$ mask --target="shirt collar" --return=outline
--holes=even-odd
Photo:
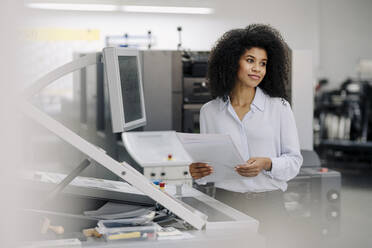
[[[259,110],[263,112],[265,107],[265,103],[266,97],[265,93],[258,87],[256,87],[256,91],[252,104],[253,105]],[[224,102],[222,98],[219,98],[220,104],[219,108],[221,112],[222,111],[231,103],[230,98],[231,97],[227,96],[227,100],[225,101]]]
[[[255,96],[252,103],[256,108],[263,112],[265,107],[265,103],[266,97],[265,93],[258,87],[256,87],[256,91]]]
[[[219,106],[219,110],[222,111],[226,109],[230,102],[230,98],[231,97],[227,96],[227,100],[225,101],[222,100],[224,99],[220,97],[218,98],[220,102]]]

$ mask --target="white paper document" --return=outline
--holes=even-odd
[[[176,133],[184,148],[194,162],[203,162],[207,163],[213,167],[213,173],[210,175],[203,178],[205,182],[217,182],[227,180],[243,179],[234,169],[235,166],[246,163],[245,162],[229,135],[225,134],[198,134]]]

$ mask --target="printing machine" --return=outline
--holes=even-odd
[[[132,247],[174,247],[175,243],[180,247],[204,247],[208,246],[221,247],[228,245],[232,247],[241,247],[248,243],[254,247],[264,247],[264,238],[257,234],[258,221],[214,199],[187,185],[182,186],[182,192],[177,192],[176,185],[167,185],[165,189],[166,193],[178,199],[191,208],[207,216],[207,221],[204,229],[198,230],[180,220],[177,226],[184,225],[184,232],[191,235],[186,239],[178,240],[130,241],[107,242],[102,238],[87,238],[83,236],[82,229],[96,227],[97,220],[90,219],[82,213],[88,210],[94,210],[109,202],[121,203],[135,206],[156,207],[156,202],[127,183],[93,178],[78,177],[60,193],[53,198],[46,201],[47,196],[65,175],[56,173],[36,172],[27,174],[27,194],[31,198],[26,200],[29,204],[22,209],[19,218],[25,223],[29,222],[30,226],[24,226],[26,235],[24,236],[21,244],[25,247],[40,247],[46,243],[53,247],[57,240],[73,241],[80,247],[117,247],[121,245],[126,245]],[[63,226],[65,231],[62,235],[49,231],[45,234],[40,234],[41,224],[45,217],[49,218],[54,226]]]
[[[259,225],[258,221],[216,200],[212,197],[186,184],[179,191],[176,185],[166,185],[164,192],[181,201],[196,211],[208,216],[205,229],[197,230],[170,213],[170,218],[175,218],[182,221],[172,222],[178,227],[183,224],[183,232],[192,235],[190,239],[174,240],[142,241],[127,241],[107,242],[102,239],[84,237],[81,232],[84,229],[96,226],[97,220],[88,219],[83,213],[89,210],[94,210],[109,202],[121,203],[136,206],[159,207],[154,200],[124,181],[114,181],[94,178],[78,177],[67,187],[52,199],[47,197],[66,175],[56,173],[36,172],[27,174],[27,194],[31,198],[24,201],[29,203],[18,217],[24,222],[32,223],[32,227],[24,227],[29,229],[22,233],[28,233],[27,238],[22,245],[43,244],[39,242],[31,243],[29,241],[42,240],[74,240],[81,247],[116,247],[122,245],[127,245],[131,247],[180,247],[202,247],[211,246],[220,247],[228,245],[236,248],[248,243],[254,247],[265,247],[265,238],[257,233]],[[302,151],[304,159],[304,164],[298,176],[289,182],[287,191],[283,194],[283,199],[288,221],[287,230],[297,231],[306,227],[306,235],[304,240],[321,239],[339,235],[341,209],[340,204],[340,196],[341,180],[340,173],[320,167],[319,157],[313,151]],[[62,236],[49,231],[45,236],[40,234],[40,224],[45,217],[49,218],[53,225],[65,227],[65,232]]]
[[[116,247],[126,245],[133,247],[174,247],[176,242],[178,247],[204,247],[208,245],[219,247],[226,246],[239,247],[246,246],[247,243],[255,247],[263,247],[264,239],[257,233],[258,221],[225,205],[185,184],[181,186],[168,185],[164,189],[160,189],[141,173],[136,170],[127,162],[120,162],[103,148],[93,144],[31,104],[30,99],[46,86],[65,75],[91,65],[104,65],[105,80],[107,81],[113,133],[124,132],[142,125],[146,122],[139,56],[138,51],[132,49],[110,48],[105,48],[102,53],[87,54],[50,72],[25,90],[25,98],[20,102],[19,106],[24,115],[48,130],[68,144],[84,154],[85,159],[67,175],[63,175],[41,172],[24,172],[24,203],[19,211],[19,218],[25,224],[19,229],[22,234],[21,245],[27,247]],[[120,240],[113,242],[107,242],[102,239],[84,238],[81,233],[82,228],[94,228],[100,220],[86,215],[86,211],[96,210],[108,203],[114,203],[129,206],[148,206],[154,208],[156,214],[161,214],[170,219],[170,225],[182,229],[185,234],[189,234],[187,239],[181,240],[159,240],[132,242]],[[95,178],[77,177],[80,173],[91,165],[93,161],[99,166],[106,169],[118,178],[114,181]],[[155,214],[154,222],[158,223]]]

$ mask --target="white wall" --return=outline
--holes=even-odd
[[[217,0],[212,2],[215,7],[215,13],[211,15],[187,15],[151,14],[106,13],[96,12],[92,13],[82,12],[50,11],[35,10],[30,12],[30,26],[40,27],[88,28],[101,30],[101,45],[104,46],[104,36],[109,35],[118,35],[126,33],[133,34],[146,34],[150,29],[157,40],[157,45],[154,49],[176,49],[178,42],[177,26],[183,26],[182,36],[184,48],[196,50],[205,50],[210,49],[214,42],[226,31],[232,28],[240,28],[254,22],[268,23],[279,29],[289,44],[293,49],[307,49],[313,52],[315,67],[319,56],[318,3],[317,1],[295,0],[285,0],[279,1],[271,0],[253,1],[233,0],[227,1]]]
[[[292,108],[296,123],[299,139],[301,149],[313,150],[313,108],[314,98],[313,81],[314,77],[311,69],[312,63],[312,54],[310,50],[293,50],[292,55],[292,100],[291,98]]]
[[[355,69],[359,59],[372,58],[372,34],[370,24],[372,20],[372,0],[317,0],[313,1],[299,0],[267,0],[255,1],[233,0],[227,1],[215,0],[210,2],[215,9],[215,13],[211,15],[183,15],[161,14],[144,14],[87,12],[45,11],[37,10],[31,11],[28,21],[31,27],[43,27],[88,28],[101,30],[101,39],[94,48],[104,46],[104,36],[109,35],[118,35],[126,33],[133,34],[146,34],[150,29],[157,39],[157,46],[153,49],[176,49],[178,41],[177,26],[183,26],[183,47],[195,50],[208,50],[222,33],[232,28],[238,28],[254,22],[268,23],[276,27],[280,30],[292,49],[311,50],[313,59],[313,71],[316,78],[329,77],[331,87],[336,87],[348,76],[357,77]]]
[[[329,88],[333,88],[338,86],[348,77],[357,77],[356,66],[360,59],[372,59],[372,0],[322,0],[320,3],[321,14],[320,15],[320,64],[319,77],[324,77],[329,78],[330,82]]]

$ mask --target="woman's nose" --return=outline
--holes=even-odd
[[[258,64],[254,64],[252,68],[252,71],[259,72],[260,70],[260,68]]]

